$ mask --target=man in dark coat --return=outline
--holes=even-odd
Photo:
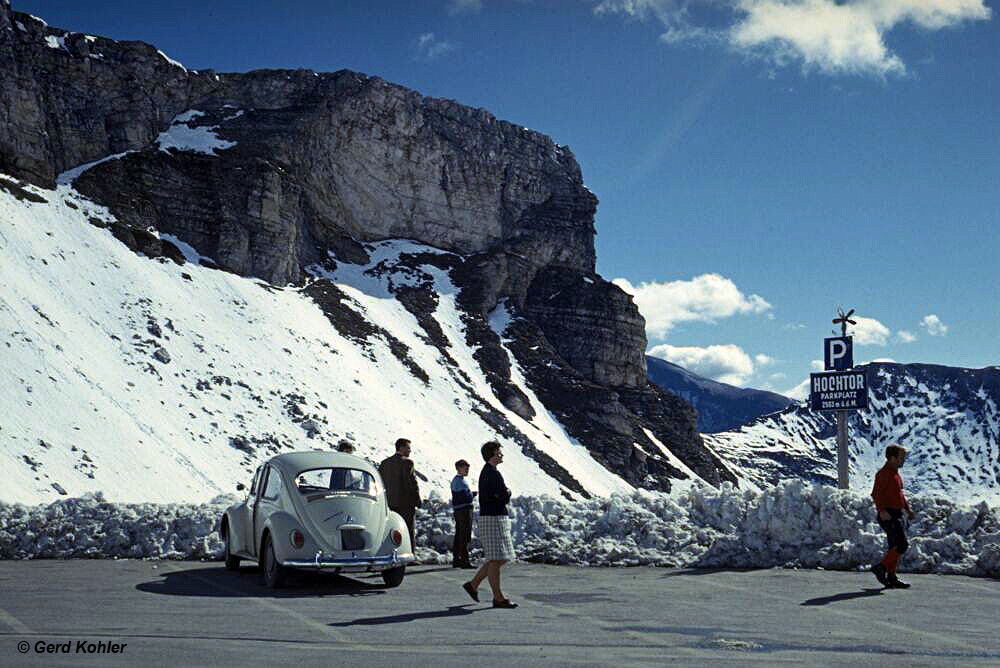
[[[409,458],[411,451],[411,444],[408,439],[400,438],[395,443],[396,453],[382,461],[379,466],[379,472],[385,485],[388,504],[390,509],[402,516],[407,525],[410,537],[411,549],[415,550],[415,508],[422,506],[413,461]]]

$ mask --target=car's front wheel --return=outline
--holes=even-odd
[[[232,554],[231,545],[231,531],[227,528],[225,539],[225,566],[227,570],[234,571],[238,570],[240,565],[241,559],[238,557]]]
[[[280,564],[276,557],[272,540],[269,533],[265,539],[262,553],[263,557],[263,568],[265,585],[269,588],[275,589],[283,586],[287,572],[287,569]]]
[[[403,581],[405,574],[405,564],[392,569],[384,570],[381,574],[385,584],[388,587],[398,587]]]

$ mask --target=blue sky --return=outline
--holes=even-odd
[[[820,354],[838,305],[864,316],[855,334],[855,361],[878,359],[975,367],[1000,364],[997,258],[1000,254],[1000,34],[993,0],[448,0],[396,2],[156,2],[14,1],[14,9],[38,15],[56,27],[153,43],[190,68],[222,71],[298,67],[330,72],[348,67],[433,95],[488,109],[498,117],[544,132],[574,150],[588,186],[601,199],[597,215],[598,271],[634,293],[647,320],[651,351],[717,380],[787,392],[801,383]]]

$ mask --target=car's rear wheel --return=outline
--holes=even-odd
[[[272,540],[269,533],[265,539],[263,549],[263,568],[265,585],[269,588],[275,589],[283,586],[287,572],[287,569],[280,564],[276,557]]]
[[[225,534],[225,566],[227,570],[234,571],[238,570],[240,565],[241,559],[238,557],[232,554],[231,545],[231,532],[228,527]]]
[[[381,574],[385,584],[388,587],[398,587],[402,582],[405,575],[405,565],[403,565],[392,569],[384,570]]]

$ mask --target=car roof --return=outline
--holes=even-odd
[[[374,466],[366,460],[355,455],[340,452],[318,451],[305,451],[281,454],[270,459],[268,463],[283,471],[287,476],[293,476],[308,469],[332,467],[339,468],[350,468],[362,470],[375,474],[376,470]]]

